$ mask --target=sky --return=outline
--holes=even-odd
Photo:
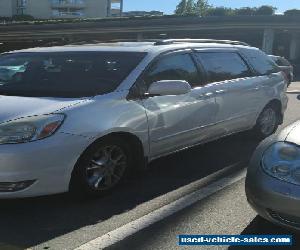
[[[274,6],[278,8],[277,12],[282,13],[286,10],[296,8],[300,9],[300,0],[209,0],[209,3],[215,6],[222,6],[235,8],[244,7],[254,7],[264,5],[270,5]],[[143,10],[147,11],[156,10],[162,11],[166,14],[172,14],[180,0],[124,0],[124,11],[137,10]]]

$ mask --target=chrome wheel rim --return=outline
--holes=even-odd
[[[106,190],[110,189],[116,185],[120,181],[123,176],[127,166],[127,157],[124,151],[121,147],[114,145],[106,146],[102,147],[96,151],[91,160],[86,168],[86,180],[89,187],[95,190]]]
[[[275,129],[277,120],[276,117],[276,113],[273,109],[269,108],[263,112],[260,121],[259,125],[260,123],[261,132],[265,135],[269,135],[273,133]]]

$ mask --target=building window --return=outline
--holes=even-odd
[[[26,7],[27,3],[27,0],[18,0],[17,3],[17,7],[19,8]]]
[[[60,5],[69,4],[82,4],[86,1],[82,0],[52,0],[52,4],[62,4]]]
[[[55,17],[71,17],[69,16],[76,17],[83,17],[84,15],[84,11],[80,10],[71,9],[65,8],[67,9],[53,9],[52,11],[52,15]]]
[[[22,15],[24,14],[24,10],[25,10],[27,4],[27,0],[17,0],[17,4],[16,11],[17,15]]]

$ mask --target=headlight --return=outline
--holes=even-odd
[[[28,117],[14,120],[0,124],[0,144],[23,143],[42,139],[51,136],[59,128],[63,121],[65,117],[63,114],[51,114],[49,115],[45,115]]]
[[[300,185],[300,147],[294,144],[283,142],[277,142],[268,148],[264,154],[262,161],[262,167],[266,173],[276,178],[293,184]]]

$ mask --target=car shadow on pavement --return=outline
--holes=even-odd
[[[111,194],[101,198],[83,201],[75,201],[71,199],[65,194],[38,198],[34,198],[19,200],[0,200],[0,242],[10,245],[16,245],[25,248],[37,245],[87,226],[95,225],[112,217],[130,210],[141,204],[200,179],[228,166],[238,162],[243,162],[245,166],[259,142],[252,137],[249,133],[243,133],[200,146],[157,160],[150,165],[151,167],[146,173],[128,179],[125,183],[120,186]]]
[[[294,232],[296,231],[291,231],[282,227],[275,225],[259,216],[258,216],[253,219],[253,220],[243,231],[240,235],[292,235],[293,237],[293,246],[260,246],[262,247],[257,246],[253,247],[254,246],[232,246],[227,249],[229,250],[254,250],[252,249],[259,250],[269,249],[284,250],[299,250],[300,248],[300,233]]]

